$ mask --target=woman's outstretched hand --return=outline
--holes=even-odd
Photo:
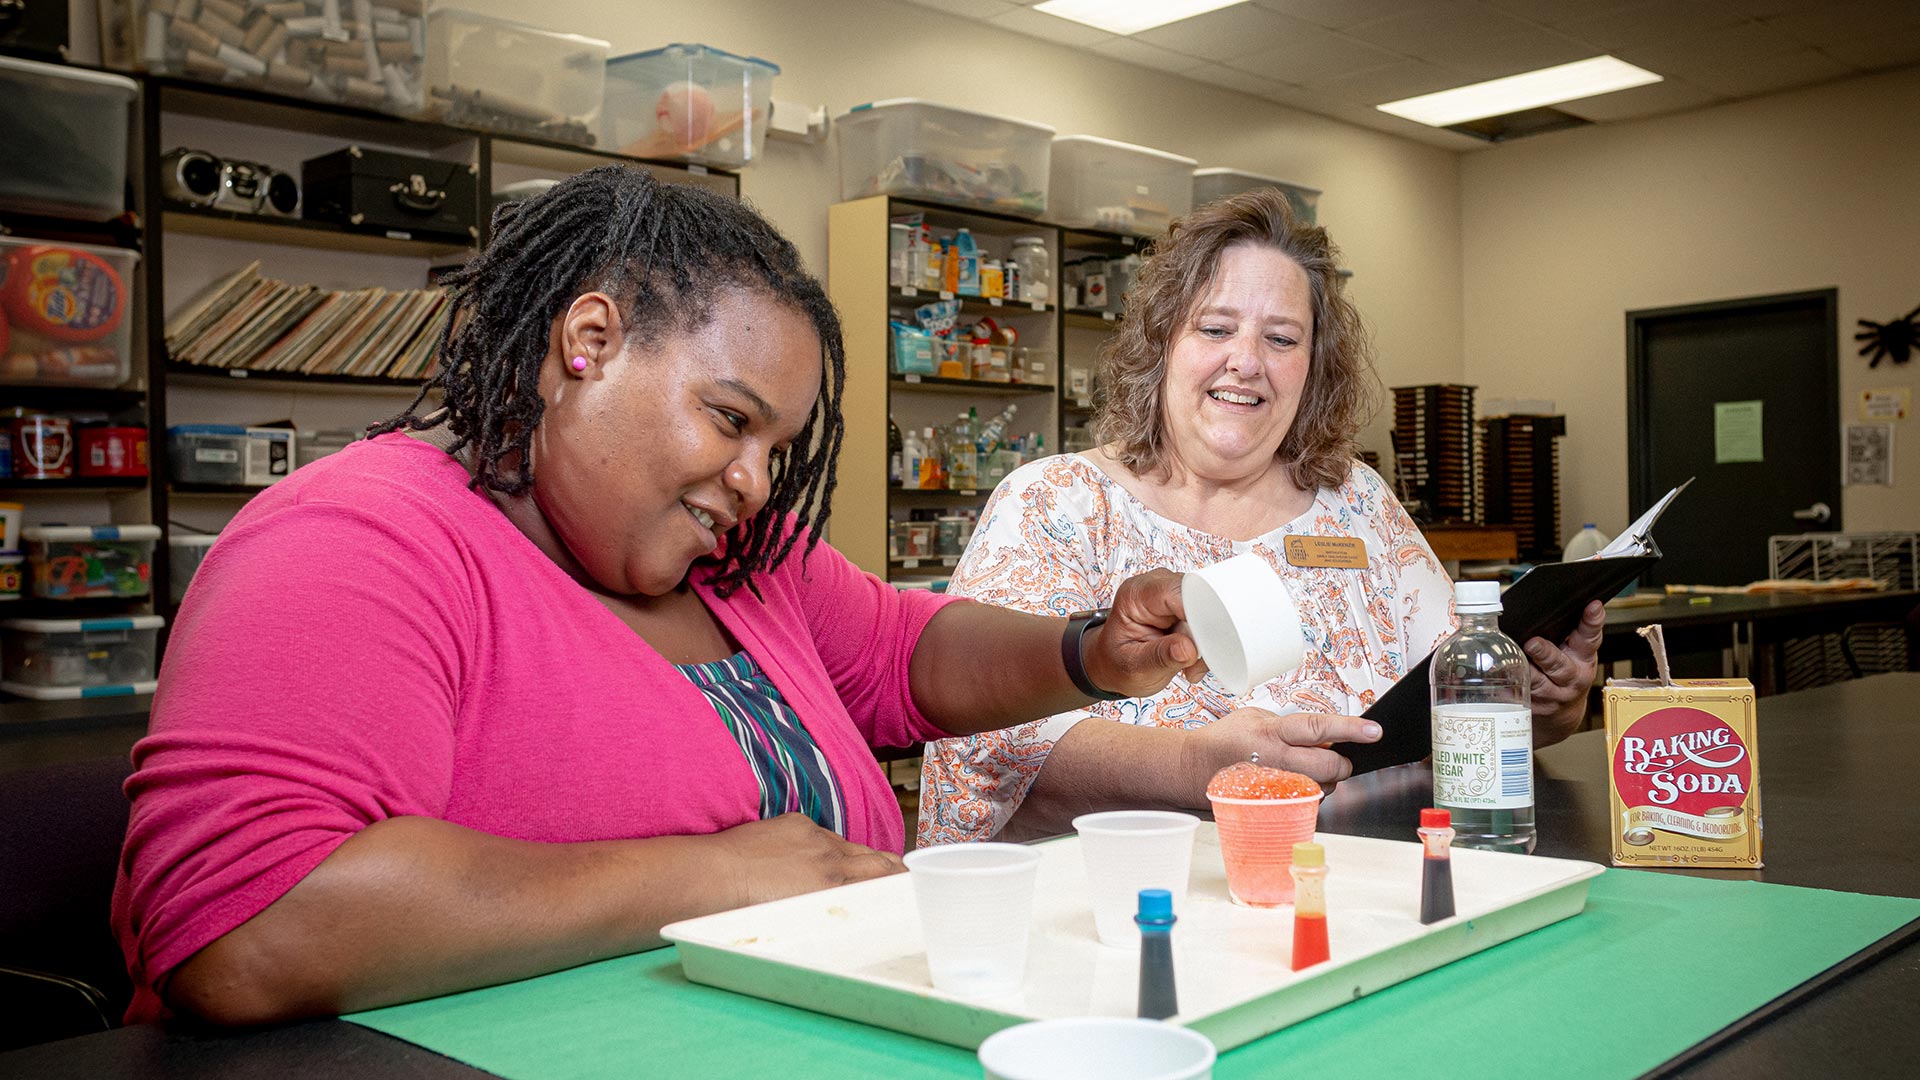
[[[1107,621],[1082,638],[1082,658],[1088,677],[1101,689],[1143,699],[1155,695],[1181,672],[1196,680],[1206,672],[1197,648],[1186,627],[1181,594],[1181,575],[1164,570],[1152,570],[1122,582],[1112,602]]]

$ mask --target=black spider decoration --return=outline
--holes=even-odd
[[[1920,306],[1903,316],[1883,325],[1862,319],[1856,321],[1863,329],[1854,336],[1856,341],[1866,342],[1857,352],[1862,356],[1871,356],[1869,368],[1877,367],[1883,357],[1890,358],[1894,365],[1907,364],[1915,347],[1920,346],[1920,324],[1915,323],[1920,314]]]

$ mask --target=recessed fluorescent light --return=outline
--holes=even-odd
[[[1243,0],[1048,0],[1035,6],[1034,10],[1117,34],[1127,35],[1237,4]]]
[[[1610,56],[1598,57],[1378,105],[1379,110],[1438,128],[1493,116],[1498,116],[1663,81],[1663,77]]]

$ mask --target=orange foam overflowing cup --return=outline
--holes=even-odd
[[[1295,885],[1290,871],[1294,844],[1313,841],[1319,805],[1324,793],[1317,783],[1303,774],[1241,762],[1218,771],[1206,789],[1212,807],[1224,862],[1230,898],[1234,903],[1252,907],[1275,907],[1293,902]]]

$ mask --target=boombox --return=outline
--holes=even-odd
[[[161,164],[161,182],[164,195],[174,201],[228,211],[282,217],[299,217],[301,199],[300,185],[292,175],[264,165],[236,160],[224,160],[204,151],[181,148],[167,153]]]

